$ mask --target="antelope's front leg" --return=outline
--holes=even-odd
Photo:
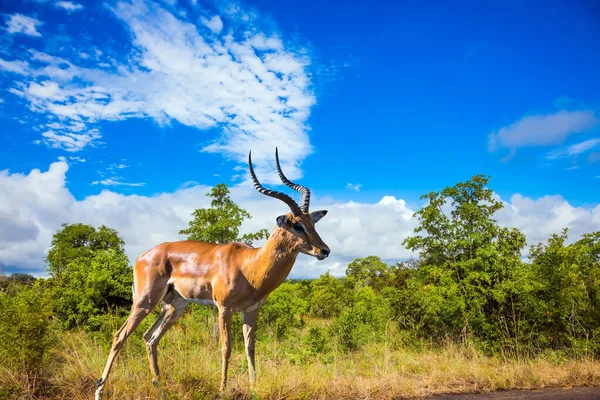
[[[224,308],[225,307],[219,307],[219,323],[220,335],[222,350],[222,377],[220,391],[224,392],[227,382],[228,365],[231,352],[231,311]]]
[[[250,381],[250,385],[253,390],[256,382],[255,359],[255,331],[258,309],[247,313],[243,313],[242,322],[243,320],[243,332],[248,362],[248,366]]]

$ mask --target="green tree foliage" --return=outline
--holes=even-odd
[[[337,337],[339,342],[344,350],[349,351],[358,349],[365,343],[372,341],[378,341],[383,336],[387,322],[392,314],[391,309],[389,304],[383,296],[378,296],[372,288],[368,286],[364,286],[353,291],[353,295],[350,304],[333,323],[333,331]]]
[[[418,251],[420,255],[419,266],[415,276],[417,283],[411,285],[413,290],[420,288],[421,298],[412,300],[419,311],[418,320],[424,334],[440,337],[450,337],[463,340],[474,338],[483,342],[484,346],[494,346],[499,338],[509,339],[518,335],[522,300],[532,289],[528,283],[528,270],[519,257],[526,243],[525,236],[517,230],[499,227],[493,217],[494,213],[502,208],[502,203],[494,198],[492,190],[486,187],[489,177],[478,175],[467,181],[421,197],[429,203],[414,214],[420,221],[414,233],[425,233],[407,238],[404,243],[408,249]]]
[[[214,243],[225,243],[237,241],[246,243],[251,245],[254,241],[269,237],[269,233],[267,229],[262,229],[257,232],[246,234],[239,236],[239,229],[243,221],[252,218],[250,214],[231,200],[229,189],[226,184],[217,184],[206,196],[212,198],[210,208],[196,209],[192,214],[194,218],[189,224],[187,229],[180,230],[180,234],[187,235],[188,240],[199,240]]]
[[[48,271],[51,276],[59,279],[69,263],[78,258],[90,258],[98,251],[105,251],[112,249],[120,253],[124,253],[124,242],[113,229],[103,226],[97,229],[90,225],[78,223],[76,224],[63,224],[62,227],[53,237],[51,248],[47,256]]]
[[[529,255],[534,278],[536,282],[529,320],[535,323],[535,338],[541,347],[550,347],[556,349],[565,347],[590,347],[597,352],[600,348],[599,338],[600,332],[600,232],[583,235],[582,239],[568,246],[568,232],[566,228],[561,234],[552,235],[546,244],[539,243],[531,247]]]
[[[11,292],[20,289],[22,285],[28,286],[32,286],[36,282],[36,278],[28,274],[13,274],[8,276],[0,274],[0,291],[6,291]]]
[[[308,335],[305,339],[305,344],[307,348],[309,354],[314,355],[321,353],[323,353],[327,350],[328,342],[328,337],[327,330],[322,327],[317,326],[310,328]]]
[[[365,258],[357,258],[349,264],[346,270],[346,276],[354,278],[356,283],[360,286],[369,286],[376,290],[379,290],[386,286],[388,286],[394,277],[393,270],[378,257],[376,256],[369,256]]]
[[[47,283],[54,299],[54,313],[63,323],[65,327],[84,326],[90,329],[98,329],[98,319],[108,311],[128,307],[131,303],[132,271],[123,247],[124,243],[115,230],[103,226],[97,229],[91,226],[82,224],[65,224],[54,236],[47,259],[50,278]]]
[[[314,280],[310,283],[308,299],[309,312],[311,316],[319,318],[332,318],[338,316],[344,307],[348,302],[348,293],[345,289],[341,280],[332,276],[328,271],[326,274],[321,275],[318,279]]]
[[[46,367],[50,348],[56,338],[52,329],[51,310],[51,297],[40,285],[34,284],[30,286],[22,284],[15,279],[10,284],[7,290],[0,290],[0,344],[0,365],[10,370],[22,372],[31,377],[40,373]]]
[[[292,329],[302,327],[304,323],[302,317],[307,312],[307,302],[303,294],[301,285],[296,283],[285,282],[274,291],[273,291],[261,307],[259,314],[259,324],[270,328],[274,333],[276,337],[281,338],[285,337]]]

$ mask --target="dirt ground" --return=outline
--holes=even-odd
[[[567,389],[563,388],[558,388],[535,390],[520,390],[500,391],[483,394],[461,394],[436,396],[429,398],[432,400],[458,400],[462,399],[469,400],[520,400],[524,399],[543,400],[600,400],[600,388],[582,387],[575,387]]]

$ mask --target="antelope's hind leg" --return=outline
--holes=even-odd
[[[219,306],[219,326],[221,343],[222,351],[222,376],[220,390],[222,394],[225,390],[227,383],[228,366],[231,353],[231,319],[232,315],[231,311],[225,308]]]
[[[176,290],[171,287],[163,299],[164,305],[157,319],[149,329],[145,332],[144,337],[150,368],[152,375],[152,382],[154,386],[158,385],[160,375],[157,357],[157,349],[159,341],[169,328],[173,326],[188,306],[188,301],[181,296]]]
[[[164,287],[153,292],[145,292],[145,294],[135,299],[129,316],[123,325],[114,336],[113,343],[101,378],[96,383],[97,388],[95,394],[95,399],[98,400],[102,399],[106,383],[113,363],[116,356],[129,336],[160,301],[164,297],[167,288]]]
[[[243,332],[246,351],[248,364],[248,369],[251,389],[254,390],[256,383],[255,354],[255,332],[258,309],[250,312],[243,313],[242,322],[243,320]]]

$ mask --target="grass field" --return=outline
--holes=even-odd
[[[295,331],[284,340],[279,341],[266,334],[257,344],[258,384],[253,398],[261,399],[377,399],[411,398],[443,393],[485,392],[499,389],[586,386],[600,386],[600,362],[590,357],[566,358],[554,353],[519,359],[485,356],[470,346],[447,344],[440,347],[421,344],[419,350],[392,339],[365,345],[358,352],[346,353],[337,349],[332,339],[324,353],[314,354],[306,350],[306,339],[310,326],[327,324],[327,320],[309,321],[304,329]],[[179,323],[168,332],[159,345],[159,363],[161,367],[160,388],[153,388],[141,335],[144,326],[131,337],[117,359],[108,383],[105,399],[212,399],[218,396],[221,362],[219,343],[204,319],[186,314]],[[0,399],[27,399],[42,398],[65,399],[89,399],[93,397],[94,383],[101,373],[108,353],[110,336],[108,328],[103,335],[76,331],[64,332],[55,347],[44,376],[33,378],[12,370],[0,370]],[[251,398],[247,376],[246,361],[240,332],[236,330],[226,398],[240,399]],[[390,339],[399,335],[389,334]]]

